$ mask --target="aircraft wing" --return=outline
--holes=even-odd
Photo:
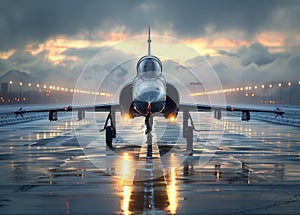
[[[95,105],[71,106],[70,104],[69,106],[53,108],[48,108],[26,109],[21,108],[13,113],[17,114],[16,115],[16,116],[21,115],[28,113],[30,113],[49,112],[49,119],[50,121],[54,121],[58,120],[58,116],[57,113],[60,112],[64,112],[77,111],[78,113],[78,119],[80,120],[84,118],[85,117],[85,113],[86,111],[93,112],[109,112],[112,110],[119,110],[121,105],[117,104],[97,104]]]
[[[220,120],[222,116],[221,112],[223,111],[234,112],[241,112],[242,114],[242,121],[246,121],[250,120],[250,112],[272,113],[277,116],[281,116],[282,118],[285,112],[281,109],[277,108],[273,110],[269,109],[249,108],[244,107],[224,106],[216,106],[197,104],[180,104],[179,107],[179,111],[196,112],[203,112],[214,111],[215,117],[216,118]]]

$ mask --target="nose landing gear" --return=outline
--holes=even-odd
[[[152,118],[151,114],[147,114],[145,118],[146,131],[145,132],[146,136],[149,132],[150,134],[152,130],[153,120],[153,116]]]

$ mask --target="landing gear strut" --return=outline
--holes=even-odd
[[[193,131],[197,131],[199,132],[201,130],[197,130],[194,125],[192,118],[189,112],[185,111],[183,113],[183,137],[186,138],[187,144],[186,150],[192,153],[193,149]],[[190,124],[189,126],[189,122],[190,120]]]
[[[101,132],[105,130],[106,132],[106,143],[107,147],[111,148],[113,147],[112,144],[113,138],[116,138],[116,129],[115,124],[116,126],[115,117],[115,111],[111,111],[108,115],[103,129],[99,131]]]
[[[147,114],[145,118],[146,131],[145,132],[146,135],[152,131],[153,117],[151,117],[151,114]]]

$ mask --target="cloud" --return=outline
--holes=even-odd
[[[224,50],[218,50],[218,54],[232,57],[238,57],[240,56],[236,53],[232,53]]]
[[[124,18],[126,19],[126,14],[132,10],[128,3],[124,1],[97,1],[93,0],[89,1],[82,1],[76,0],[72,1],[66,0],[40,1],[30,0],[26,1],[10,0],[6,1],[1,1],[0,18],[0,28],[1,32],[0,39],[3,44],[1,48],[16,46],[21,47],[30,41],[36,41],[41,42],[58,35],[63,35],[72,36],[84,32],[93,32],[96,30],[109,26],[112,28],[119,26],[118,22]],[[134,4],[140,1],[130,1]]]
[[[283,53],[271,53],[268,48],[256,43],[248,47],[242,47],[236,52],[219,51],[220,55],[212,57],[209,60],[222,82],[226,86],[234,85],[238,86],[242,83],[269,83],[273,81],[291,81],[299,79],[300,53],[300,49],[297,47]]]
[[[129,2],[113,0],[108,1],[60,0],[43,1],[29,0],[25,1],[13,0],[2,0],[0,10],[0,28],[1,32],[0,39],[2,43],[1,49],[7,50],[16,47],[21,47],[25,45],[30,41],[37,41],[42,42],[52,37],[59,35],[73,36],[82,33],[90,34],[90,38],[94,38],[93,33],[100,30],[105,34],[118,31],[119,32],[126,31],[133,35],[139,34],[144,32],[146,27],[150,25],[158,32],[162,33],[167,32],[172,32],[179,37],[188,37],[192,38],[201,36],[205,36],[230,30],[239,30],[243,31],[246,38],[251,38],[255,35],[266,29],[270,30],[295,32],[295,29],[300,29],[299,19],[300,17],[300,1],[284,1],[280,0],[266,1],[246,1],[232,0],[222,1],[210,0],[204,1],[192,0],[188,2],[169,0],[162,1],[134,0]]]
[[[150,25],[154,34],[173,36],[180,39],[193,47],[203,55],[209,55],[211,61],[221,79],[225,83],[234,83],[243,80],[266,79],[271,76],[275,78],[296,78],[300,59],[299,50],[295,49],[300,43],[300,1],[295,0],[251,1],[229,0],[225,1],[211,0],[191,0],[187,2],[176,0],[153,1],[147,0],[122,1],[112,0],[108,1],[88,0],[47,0],[43,1],[31,0],[24,1],[16,0],[1,0],[0,5],[0,69],[2,74],[14,68],[33,74],[38,78],[51,80],[62,79],[76,82],[76,77],[90,58],[105,46],[109,46],[122,39],[146,33],[146,28]]]
[[[9,59],[15,52],[17,50],[12,49],[2,52],[0,52],[0,59],[5,60]]]
[[[251,63],[255,63],[258,66],[262,66],[271,63],[276,59],[276,55],[269,52],[267,48],[262,45],[258,43],[254,43],[249,47],[243,47],[238,50],[237,54],[240,58],[241,62],[242,65],[247,66],[251,64]]]

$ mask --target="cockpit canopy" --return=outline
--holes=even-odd
[[[161,62],[157,57],[153,56],[144,56],[138,61],[137,66],[137,72],[139,76],[142,76],[151,78],[156,77],[161,75],[162,71],[162,66]]]

